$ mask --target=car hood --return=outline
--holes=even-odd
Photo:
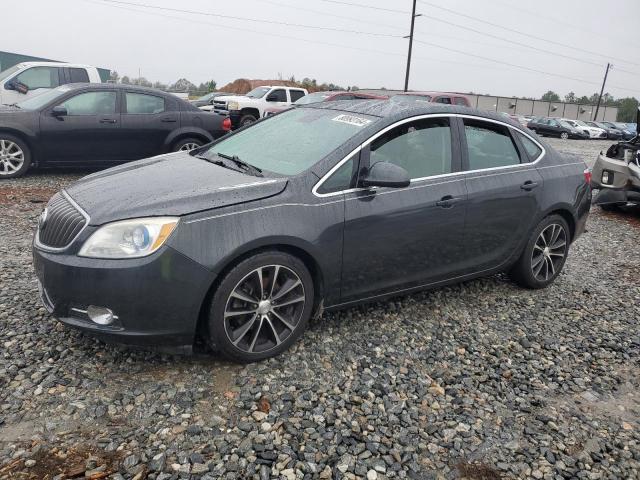
[[[98,225],[122,219],[151,216],[181,216],[186,214],[254,201],[279,194],[286,188],[287,178],[267,178],[251,176],[237,171],[222,167],[192,156],[185,152],[177,152],[130,163],[87,176],[68,187],[65,191],[90,215],[90,225]]]
[[[222,97],[225,102],[228,103],[231,101],[243,102],[244,103],[250,102],[259,103],[259,99],[249,97],[242,95],[229,95],[231,96],[226,96]]]

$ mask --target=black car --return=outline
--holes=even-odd
[[[222,92],[215,91],[217,92],[211,92],[204,95],[194,100],[191,100],[190,103],[194,106],[199,107],[207,105],[213,105],[215,98],[225,96],[236,95],[232,93]]]
[[[603,121],[602,124],[608,127],[616,130],[620,132],[622,140],[631,140],[636,136],[636,132],[635,132],[628,127],[626,123],[617,122],[613,122]]]
[[[64,324],[119,342],[192,346],[197,335],[228,357],[240,361],[254,361],[281,353],[301,335],[312,314],[504,271],[524,287],[539,288],[549,285],[561,272],[572,242],[583,232],[592,198],[584,163],[563,157],[518,124],[496,114],[440,104],[407,104],[377,101],[316,103],[261,120],[198,150],[139,161],[91,175],[54,195],[43,212],[34,240],[34,263],[45,306]]]
[[[231,126],[227,117],[202,111],[173,95],[152,89],[126,85],[85,83],[64,85],[17,104],[0,106],[0,179],[21,176],[29,167],[78,166],[109,166],[173,151],[192,149],[207,143],[225,134]]]
[[[543,117],[536,117],[527,123],[527,127],[532,131],[542,136],[550,136],[565,139],[589,139],[590,137],[588,133],[560,119]]]

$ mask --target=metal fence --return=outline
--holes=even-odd
[[[523,99],[512,97],[491,96],[487,95],[464,94],[470,101],[472,107],[482,110],[494,111],[522,115],[544,116],[585,120],[592,120],[596,109],[596,105],[559,102],[553,102]],[[615,122],[617,118],[618,108],[600,105],[597,121],[603,120]],[[361,91],[372,93],[392,96],[402,92],[401,90],[361,89]]]

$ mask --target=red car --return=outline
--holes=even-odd
[[[392,97],[392,101],[403,102],[419,101],[457,105],[471,107],[471,103],[467,97],[461,94],[444,92],[435,92],[429,91],[427,92],[407,92],[398,94]]]
[[[384,99],[388,99],[388,97],[384,96],[362,93],[355,91],[321,91],[317,92],[311,93],[299,99],[291,105],[304,105],[314,103],[329,101],[351,100]],[[293,107],[290,106],[283,106],[281,107],[272,107],[265,109],[263,116],[269,116]]]

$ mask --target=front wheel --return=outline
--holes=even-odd
[[[239,263],[224,277],[213,296],[209,313],[208,326],[209,339],[212,347],[229,359],[245,363],[261,360],[278,355],[290,347],[303,334],[313,310],[314,298],[314,284],[308,269],[300,259],[283,252],[264,252],[255,255]]]
[[[21,176],[27,171],[31,163],[31,153],[26,143],[19,138],[12,135],[0,132],[0,179],[13,178]]]
[[[569,134],[567,132],[563,132],[560,134],[560,138],[564,140],[568,139],[569,138]]]
[[[552,215],[542,220],[535,228],[520,257],[509,274],[517,284],[526,288],[537,289],[546,287],[559,275],[565,263],[569,250],[570,234],[567,222],[560,215]]]

